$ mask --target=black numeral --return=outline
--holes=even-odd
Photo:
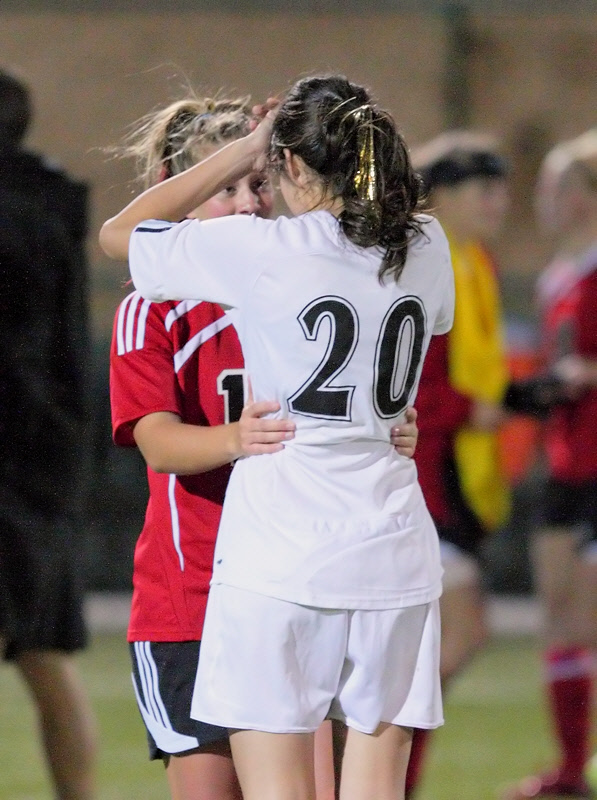
[[[398,301],[391,307],[383,321],[376,349],[373,391],[374,406],[378,415],[382,418],[389,418],[397,416],[407,407],[410,395],[415,383],[421,359],[426,327],[425,311],[420,300],[415,297],[407,297]]]
[[[302,387],[289,398],[288,404],[291,411],[309,416],[342,420],[350,420],[351,406],[355,386],[330,386],[331,381],[343,371],[352,356],[358,337],[358,319],[355,308],[344,299],[337,297],[322,297],[313,301],[299,315],[298,320],[307,339],[313,341],[318,337],[322,321],[327,318],[331,327],[328,344],[325,354],[314,372]]]
[[[332,385],[332,381],[340,375],[350,361],[358,341],[359,321],[355,308],[344,298],[331,296],[316,299],[301,312],[298,319],[307,340],[317,340],[323,319],[329,320],[329,339],[325,354],[311,376],[288,400],[289,409],[295,413],[313,417],[350,421],[354,385],[342,386]],[[421,361],[426,330],[426,317],[424,307],[419,298],[410,295],[395,302],[384,318],[377,341],[374,363],[373,400],[376,413],[382,418],[396,417],[407,407],[417,376]]]
[[[223,396],[224,400],[224,414],[226,423],[238,421],[243,410],[245,393],[245,370],[235,370],[229,369],[221,372],[217,380],[217,390],[218,394]]]

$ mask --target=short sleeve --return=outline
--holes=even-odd
[[[134,446],[133,428],[136,421],[149,414],[164,411],[181,414],[179,391],[173,366],[172,344],[157,306],[142,298],[138,292],[134,292],[122,302],[116,314],[110,356],[110,393],[113,437],[116,444],[123,446]]]
[[[437,228],[439,228],[438,247],[438,265],[442,271],[443,280],[437,282],[442,288],[442,294],[440,298],[440,303],[438,315],[436,316],[435,323],[433,330],[434,335],[444,334],[450,331],[453,325],[455,304],[455,291],[454,274],[451,259],[449,244],[447,239],[438,222]]]
[[[265,233],[270,222],[254,216],[238,215],[203,221],[194,220],[172,223],[150,220],[138,225],[132,235],[129,250],[129,265],[134,285],[143,297],[155,301],[193,299],[209,301],[239,308],[258,275],[261,267]]]

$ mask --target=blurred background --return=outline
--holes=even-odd
[[[321,71],[338,71],[372,87],[380,102],[392,111],[412,147],[448,128],[470,127],[496,134],[512,164],[510,218],[494,251],[500,270],[510,345],[515,353],[533,347],[533,280],[549,254],[550,243],[538,234],[533,221],[532,194],[538,164],[548,148],[558,140],[577,135],[596,123],[597,51],[597,4],[587,0],[498,0],[436,1],[268,0],[183,0],[128,2],[121,0],[5,0],[0,5],[0,64],[18,72],[31,88],[36,112],[28,146],[49,156],[91,188],[89,247],[94,348],[94,483],[90,500],[87,569],[90,589],[129,589],[133,546],[140,527],[145,504],[144,467],[135,453],[114,449],[110,438],[107,371],[109,341],[114,310],[126,291],[127,269],[106,259],[97,247],[97,228],[134,192],[132,164],[111,159],[104,149],[121,141],[128,125],[152,108],[179,96],[190,83],[200,94],[250,94],[257,99],[283,91],[298,76]],[[516,526],[501,533],[491,544],[489,583],[497,591],[524,592],[530,589],[524,544],[527,508],[532,504],[533,480],[517,464],[515,479],[519,484]]]

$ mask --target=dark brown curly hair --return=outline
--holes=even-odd
[[[270,160],[274,168],[284,171],[284,149],[301,157],[306,165],[322,183],[324,191],[335,198],[341,198],[344,207],[338,219],[342,230],[351,242],[362,247],[379,246],[385,251],[379,273],[380,282],[387,276],[397,281],[404,267],[409,243],[413,236],[422,233],[423,220],[417,217],[422,201],[421,180],[412,167],[407,146],[390,113],[380,108],[372,99],[367,89],[351,82],[343,75],[305,77],[294,85],[281,105],[274,122],[270,150]],[[363,124],[370,125],[374,150],[375,196],[373,200],[362,198],[357,190],[357,172],[359,168]],[[359,111],[364,108],[368,111],[365,123]]]

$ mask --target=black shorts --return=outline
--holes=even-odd
[[[0,513],[0,633],[6,644],[4,655],[5,659],[13,659],[23,652],[33,650],[57,650],[68,652],[78,650],[86,645],[87,633],[84,620],[82,574],[83,553],[75,540],[75,532],[68,522],[48,519],[32,511],[1,508]]]
[[[197,669],[200,645],[198,641],[181,642],[134,642],[130,644],[133,667],[133,681],[139,709],[147,729],[150,760],[163,759],[171,755],[185,755],[200,751],[203,746],[222,741],[228,741],[228,729],[190,719],[191,702]]]
[[[580,538],[579,543],[581,547],[597,541],[597,480],[592,480],[580,483],[571,483],[549,478],[545,485],[539,526],[579,528]]]

